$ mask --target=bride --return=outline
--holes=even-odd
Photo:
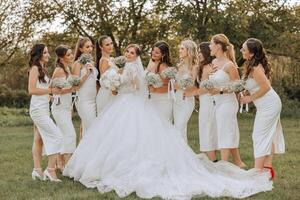
[[[190,199],[195,196],[207,196],[215,197],[226,196],[238,198],[246,197],[259,192],[272,190],[272,182],[268,172],[254,169],[247,171],[225,161],[220,161],[216,163],[209,161],[207,157],[203,155],[197,156],[186,143],[178,131],[168,121],[161,117],[148,101],[144,77],[144,72],[140,57],[141,52],[137,45],[129,45],[124,53],[127,60],[122,76],[122,84],[114,101],[102,111],[101,116],[96,119],[87,131],[64,170],[63,175],[73,178],[89,188],[97,188],[99,192],[104,193],[114,190],[119,197],[124,197],[134,192],[142,198],[160,197],[164,199]]]

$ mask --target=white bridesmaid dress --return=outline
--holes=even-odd
[[[63,137],[61,132],[50,117],[49,104],[49,97],[48,93],[43,95],[33,95],[31,96],[30,107],[29,112],[30,110],[30,117],[31,117],[39,132],[42,138],[44,147],[44,153],[47,155],[51,155],[55,154],[60,153],[62,142]],[[38,80],[35,87],[39,88],[46,89],[49,87],[49,79],[46,75],[45,77],[45,81],[46,79],[47,83],[40,83]]]
[[[282,108],[282,104],[280,98],[272,87],[265,95],[259,98],[254,101],[257,110],[256,112],[254,124],[252,137],[253,141],[254,155],[256,159],[263,156],[272,155],[272,144],[275,148],[273,153],[279,154],[285,152],[285,144],[284,139],[283,132],[280,120],[280,113]],[[248,78],[246,81],[246,89],[252,94],[258,91],[260,88],[259,86],[253,78]]]
[[[164,199],[181,200],[188,200],[196,196],[203,196],[208,195],[212,197],[228,196],[238,198],[243,198],[264,191],[272,190],[272,183],[269,179],[270,175],[268,171],[258,171],[254,169],[246,171],[230,163],[222,161],[216,163],[210,162],[205,155],[197,156],[185,142],[177,129],[157,112],[147,98],[147,92],[142,75],[142,62],[135,61],[126,65],[122,76],[124,81],[114,101],[95,120],[84,136],[64,170],[63,175],[71,177],[80,182],[88,188],[97,188],[100,193],[105,193],[114,190],[119,197],[124,197],[134,192],[140,198],[147,198],[160,197]],[[134,76],[138,77],[140,85],[138,92],[133,88],[132,81]]]
[[[96,104],[97,86],[96,82],[97,80],[97,76],[98,72],[97,72],[96,68],[94,68],[86,80],[82,85],[77,93],[78,97],[78,98],[75,102],[76,108],[81,119],[83,127],[83,134],[89,127],[93,121],[96,117]],[[86,73],[87,75],[87,69],[86,67],[82,67],[80,71],[80,77],[83,77]]]
[[[53,101],[51,108],[52,114],[55,120],[56,124],[60,130],[63,136],[61,150],[60,149],[60,154],[69,154],[74,152],[76,148],[76,134],[74,126],[72,120],[72,94],[70,93],[66,93],[68,94],[64,94],[60,95],[60,103],[58,106],[55,101],[54,103]]]
[[[173,103],[172,99],[168,96],[168,93],[151,93],[151,98],[149,99],[152,105],[155,107],[162,117],[163,117],[171,123],[172,123],[173,119]]]
[[[176,91],[175,95],[176,99],[173,102],[173,109],[174,125],[181,133],[182,136],[186,142],[188,141],[187,134],[187,128],[188,122],[193,112],[195,104],[195,100],[194,97],[185,97],[185,99],[184,100],[183,95],[184,91],[180,89]],[[178,73],[178,78],[179,78],[183,75]]]
[[[228,93],[224,94],[217,94],[212,96],[214,105],[215,125],[216,123],[218,138],[218,149],[234,148],[238,148],[239,144],[239,139],[240,135],[238,126],[237,115],[238,110],[239,106],[235,93]],[[209,79],[213,81],[216,87],[224,87],[230,85],[230,78],[229,74],[224,71],[226,65],[219,69],[213,74],[209,76]]]
[[[104,87],[100,87],[100,88],[97,94],[96,98],[97,112],[97,117],[105,107],[109,104],[110,104],[113,99],[115,95],[112,94],[111,90],[107,89]],[[113,68],[119,68],[114,64],[113,59],[114,58],[109,58],[109,60],[108,62],[110,67],[106,70],[111,70]]]
[[[215,122],[215,116],[214,109],[213,98],[210,94],[206,93],[199,96],[199,104],[200,102],[199,109],[199,133],[200,147],[200,151],[205,152],[211,151],[218,150],[218,139],[217,130]]]

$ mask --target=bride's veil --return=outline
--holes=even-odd
[[[135,62],[136,63],[137,77],[139,81],[139,88],[138,93],[144,96],[147,94],[147,89],[148,91],[147,86],[145,80],[145,71],[140,57],[139,55]]]

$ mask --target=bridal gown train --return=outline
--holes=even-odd
[[[112,103],[103,110],[101,117],[97,117],[84,136],[64,170],[63,175],[71,177],[80,182],[88,188],[97,188],[99,192],[104,193],[114,190],[119,197],[124,197],[134,192],[142,198],[160,197],[164,199],[190,199],[194,196],[201,196],[208,195],[212,197],[228,196],[239,198],[246,197],[262,191],[268,191],[272,189],[272,181],[268,181],[270,176],[267,171],[243,170],[234,165],[227,162],[221,162],[213,163],[204,155],[197,156],[187,144],[177,129],[173,127],[169,121],[162,117],[148,100],[142,77],[143,71],[140,59],[126,64],[122,77],[123,83],[118,94]],[[134,90],[131,84],[134,76],[140,81],[139,90]]]

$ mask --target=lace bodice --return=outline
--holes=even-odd
[[[136,63],[132,62],[130,62],[125,64],[124,70],[121,76],[121,85],[119,89],[119,93],[130,93],[136,91],[138,88],[137,72],[137,68]]]

